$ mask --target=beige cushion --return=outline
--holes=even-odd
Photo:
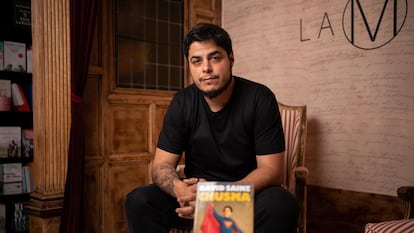
[[[406,219],[402,220],[388,221],[376,223],[370,223],[366,224],[365,229],[365,233],[414,233],[414,219]]]

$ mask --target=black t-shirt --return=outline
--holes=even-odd
[[[212,112],[202,94],[194,84],[177,92],[171,102],[164,119],[164,125],[161,131],[157,147],[174,154],[181,154],[185,151],[185,174],[189,177],[201,177],[211,181],[236,181],[244,177],[257,167],[256,156],[281,152],[285,150],[284,136],[276,98],[272,91],[264,85],[234,76],[235,80],[235,86],[231,98],[224,108],[218,112]]]

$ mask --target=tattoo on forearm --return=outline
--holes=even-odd
[[[178,176],[175,169],[170,166],[161,165],[155,169],[152,173],[153,182],[163,189],[164,191],[173,196],[175,196],[174,191],[174,185],[173,181],[178,179]]]

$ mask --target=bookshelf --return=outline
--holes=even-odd
[[[0,126],[0,233],[29,233],[29,216],[26,212],[24,206],[26,202],[30,200],[30,193],[33,189],[33,185],[31,171],[31,165],[33,161],[33,115],[32,92],[31,56],[31,47],[32,43],[31,30],[31,0],[3,0],[0,12]]]

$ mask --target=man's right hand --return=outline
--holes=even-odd
[[[189,219],[193,219],[195,210],[196,201],[197,187],[197,183],[200,181],[205,181],[204,179],[194,178],[187,178],[182,181],[183,183],[187,185],[183,190],[182,194],[178,194],[177,196],[177,200],[180,206],[180,207],[176,209],[176,211],[180,217]]]

